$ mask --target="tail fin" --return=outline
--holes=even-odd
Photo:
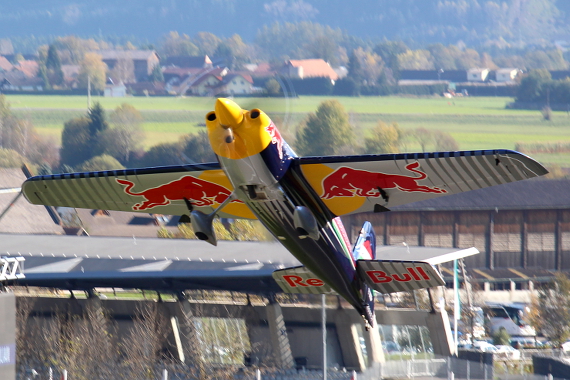
[[[363,260],[371,260],[375,259],[376,240],[374,231],[371,222],[366,221],[361,228],[360,233],[356,241],[352,253],[354,261]],[[362,282],[361,290],[365,306],[366,313],[367,325],[373,327],[375,324],[375,318],[374,309],[375,303],[374,290],[369,285],[364,282]]]
[[[361,228],[360,233],[355,244],[352,253],[354,261],[361,260],[374,260],[376,255],[375,253],[376,245],[376,240],[374,231],[371,222],[366,221]]]

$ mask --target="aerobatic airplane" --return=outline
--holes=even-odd
[[[497,150],[348,156],[298,157],[284,140],[270,118],[259,109],[243,110],[232,100],[220,98],[216,101],[215,110],[205,115],[210,144],[219,161],[214,163],[39,176],[28,179],[23,186],[23,193],[32,204],[180,215],[182,221],[190,222],[198,238],[217,245],[212,226],[214,217],[258,219],[304,266],[278,270],[272,275],[283,290],[290,293],[338,294],[348,301],[363,317],[367,327],[374,325],[374,291],[388,293],[440,286],[445,283],[431,261],[385,261],[376,259],[374,230],[369,222],[365,222],[353,250],[339,216],[362,212],[386,212],[393,206],[530,178],[546,174],[548,170],[532,159],[515,151]],[[472,254],[474,250],[466,250],[463,255]],[[450,259],[462,257],[460,253]]]

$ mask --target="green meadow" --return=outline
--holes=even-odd
[[[502,97],[460,97],[451,99],[434,97],[424,98],[390,96],[392,97],[336,97],[349,114],[350,122],[357,127],[357,136],[366,136],[371,128],[381,120],[388,123],[395,122],[403,129],[413,129],[421,127],[450,133],[464,150],[501,148],[514,149],[516,143],[537,143],[570,142],[570,116],[565,112],[553,112],[552,121],[544,121],[539,111],[511,110],[505,107],[513,99]],[[143,127],[146,133],[145,147],[149,147],[158,143],[176,141],[182,134],[193,133],[203,129],[203,116],[214,108],[215,99],[196,97],[139,97],[115,98],[93,97],[91,101],[99,101],[108,112],[123,103],[129,103],[139,110],[144,119]],[[87,107],[87,97],[75,96],[44,96],[10,95],[7,98],[16,114],[31,120],[39,132],[59,137],[65,120],[85,114]],[[260,108],[266,112],[280,125],[292,133],[309,112],[314,112],[320,103],[330,97],[305,96],[297,98],[235,98],[244,109]],[[570,153],[530,154],[545,163],[570,167]],[[418,150],[419,146],[410,145],[408,150]]]

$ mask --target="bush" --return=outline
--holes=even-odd
[[[509,345],[510,343],[511,337],[503,326],[500,329],[496,331],[493,335],[493,344],[496,345]]]
[[[103,155],[97,156],[85,162],[79,167],[79,171],[87,172],[90,171],[96,171],[109,170],[124,169],[124,166],[120,164],[120,162],[113,157],[108,155]]]
[[[27,163],[25,158],[17,152],[15,150],[9,149],[0,148],[0,168],[20,168],[23,164]]]

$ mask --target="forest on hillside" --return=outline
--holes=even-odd
[[[450,44],[465,43],[471,46],[493,46],[538,44],[542,45],[567,38],[570,24],[570,3],[566,0],[364,0],[349,2],[342,0],[169,0],[101,0],[94,2],[71,0],[56,1],[28,0],[21,2],[8,1],[0,3],[0,36],[12,38],[32,35],[39,39],[47,39],[51,36],[74,34],[78,36],[122,39],[126,38],[136,43],[148,42],[154,43],[157,37],[172,30],[191,35],[204,31],[227,37],[238,33],[245,41],[253,41],[260,28],[276,23],[309,21],[340,29],[356,38],[367,39],[399,39],[414,47],[435,42]]]

